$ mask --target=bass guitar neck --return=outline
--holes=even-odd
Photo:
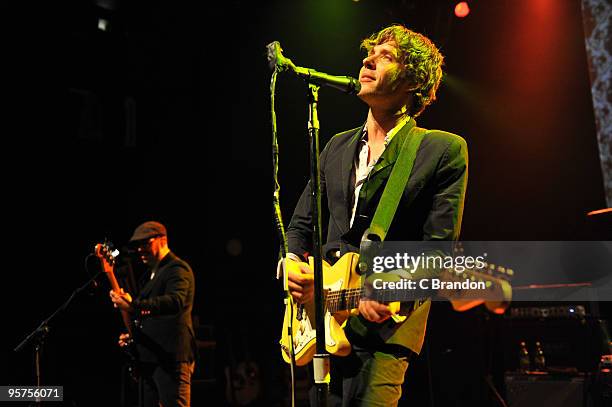
[[[112,291],[120,295],[122,291],[115,276],[114,270],[115,258],[118,253],[117,251],[112,251],[108,244],[104,243],[105,244],[97,244],[95,247],[96,256],[100,259],[104,272],[111,286]],[[120,310],[123,322],[130,336],[133,337],[133,328],[132,319],[129,312],[125,310]]]

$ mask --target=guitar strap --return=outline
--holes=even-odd
[[[375,249],[380,243],[384,241],[399,204],[401,198],[411,173],[418,150],[427,130],[415,126],[410,131],[404,140],[398,157],[395,163],[384,190],[370,225],[363,235],[360,246],[360,262],[359,267],[362,274],[367,268],[367,264],[372,264],[372,258],[376,251]],[[418,308],[420,301],[414,301],[411,307],[414,311]]]
[[[414,126],[404,140],[398,157],[392,170],[372,220],[370,226],[363,234],[360,245],[359,271],[360,275],[367,271],[368,265],[373,264],[372,260],[386,236],[399,204],[401,198],[411,173],[418,150],[427,130]],[[419,306],[421,301],[415,301],[409,306],[414,312]]]
[[[371,240],[384,241],[399,204],[402,195],[410,176],[419,147],[427,131],[427,130],[414,126],[404,140],[398,157],[395,163],[384,190],[381,198],[374,215],[368,231],[366,231],[362,240],[367,238]]]

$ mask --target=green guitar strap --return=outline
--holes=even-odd
[[[360,273],[364,273],[368,268],[367,264],[372,264],[371,259],[376,250],[371,250],[378,246],[377,242],[384,241],[411,173],[418,150],[427,130],[414,126],[404,140],[402,146],[400,153],[395,163],[380,200],[369,228],[363,235],[360,247],[360,262],[359,267]],[[414,311],[419,305],[420,301],[415,301],[411,306]]]
[[[390,226],[411,173],[418,150],[427,130],[414,126],[404,140],[402,146],[400,153],[395,163],[384,190],[380,201],[374,215],[369,230],[365,233],[376,236],[371,240],[384,241]],[[364,239],[369,237],[364,235]]]

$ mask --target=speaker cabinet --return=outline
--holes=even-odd
[[[538,376],[510,373],[506,373],[505,377],[506,397],[509,407],[541,407],[545,406],[566,407],[587,407],[587,402],[586,379],[583,375],[569,376],[554,376],[546,375]]]

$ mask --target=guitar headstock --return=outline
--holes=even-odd
[[[491,276],[509,281],[514,277],[514,270],[503,266],[492,263],[486,263],[486,270],[483,272]]]
[[[100,260],[103,266],[105,272],[112,272],[115,263],[115,259],[119,254],[119,250],[113,248],[113,243],[106,241],[103,243],[99,243],[95,245],[95,254]]]
[[[486,301],[485,306],[489,311],[495,314],[500,315],[504,313],[510,305],[512,296],[512,288],[510,282],[514,276],[514,270],[500,265],[496,265],[492,263],[487,263],[487,269],[486,273],[494,278],[498,278],[501,283],[502,291],[506,292],[505,298],[498,301]]]
[[[468,272],[470,272],[471,276],[482,277],[488,276],[497,279],[502,279],[510,282],[514,276],[514,269],[485,261],[481,261],[483,266],[473,267],[468,267]],[[453,256],[465,256],[465,251],[462,242],[458,241],[454,243],[453,250]],[[450,270],[457,275],[461,275],[464,271]]]
[[[474,282],[482,281],[490,292],[495,293],[496,300],[460,300],[451,301],[454,309],[458,311],[464,311],[480,304],[484,303],[487,309],[496,314],[503,314],[510,304],[512,296],[512,289],[510,282],[514,276],[514,269],[484,261],[476,267],[464,268],[461,270],[451,269],[447,270],[452,279],[466,278]],[[461,242],[456,242],[452,252],[456,256],[464,256],[465,252]]]

